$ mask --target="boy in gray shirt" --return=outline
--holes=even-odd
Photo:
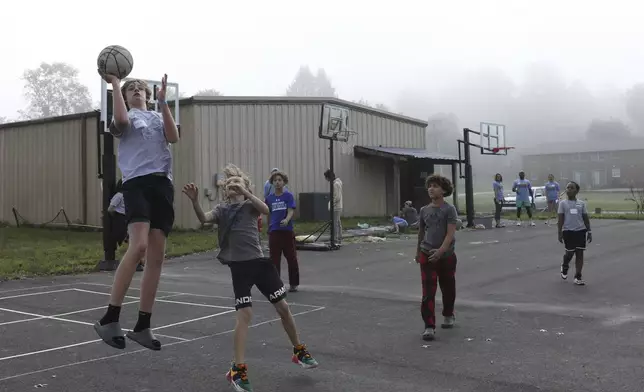
[[[586,241],[592,242],[592,237],[586,205],[583,201],[576,199],[580,188],[577,183],[572,181],[567,184],[566,188],[567,200],[560,200],[558,208],[558,236],[559,242],[564,244],[565,248],[565,253],[563,257],[563,263],[561,267],[561,276],[563,280],[567,279],[570,261],[574,255],[576,257],[575,264],[576,271],[574,281],[575,285],[585,285],[585,281],[582,278],[582,271],[584,260],[584,252],[586,248]]]
[[[163,75],[161,88],[157,92],[157,102],[162,112],[149,111],[147,107],[153,92],[144,80],[128,80],[121,87],[121,81],[115,76],[102,73],[99,69],[100,77],[112,85],[114,118],[109,128],[112,135],[119,139],[118,152],[118,166],[123,175],[122,193],[125,206],[125,219],[129,234],[128,248],[116,271],[107,309],[103,317],[94,325],[94,329],[104,342],[115,348],[124,349],[126,345],[120,323],[120,313],[123,301],[140,260],[146,257],[146,265],[141,283],[139,310],[137,323],[126,337],[151,350],[161,350],[161,344],[154,336],[150,327],[151,314],[165,256],[166,241],[174,222],[174,187],[172,181],[172,157],[170,145],[179,141],[178,129],[166,100],[167,75]]]
[[[455,207],[445,202],[444,197],[452,195],[453,187],[451,181],[445,177],[435,174],[427,177],[426,186],[431,200],[429,204],[421,208],[420,215],[418,244],[416,261],[420,264],[422,287],[421,315],[426,326],[422,338],[426,340],[433,340],[435,336],[435,296],[438,283],[442,291],[444,321],[441,328],[452,328],[455,322],[454,307],[456,293],[455,280],[455,273],[457,260],[455,252],[455,237],[457,214]]]
[[[270,211],[265,202],[252,194],[250,178],[234,165],[229,165],[224,169],[225,181],[221,184],[224,188],[225,200],[211,211],[204,213],[198,199],[199,191],[193,183],[184,186],[183,191],[190,199],[197,217],[201,223],[211,222],[218,225],[218,231],[220,252],[217,257],[221,263],[230,266],[237,315],[237,321],[234,332],[234,360],[226,376],[228,381],[236,391],[253,391],[247,374],[248,368],[244,359],[247,333],[252,317],[252,303],[251,290],[254,285],[274,306],[281,318],[283,326],[293,346],[292,362],[306,369],[317,367],[318,363],[310,354],[305,345],[300,342],[292,314],[286,300],[286,290],[275,266],[268,257],[264,257],[260,243],[257,221],[260,214],[269,215]]]

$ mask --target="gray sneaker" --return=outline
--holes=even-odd
[[[422,339],[426,341],[433,341],[435,338],[435,330],[431,328],[426,328],[423,334],[422,335]]]
[[[444,317],[444,320],[441,326],[442,328],[446,329],[453,328],[455,324],[455,316],[447,316],[449,317]]]

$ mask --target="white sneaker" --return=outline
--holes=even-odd
[[[584,280],[581,278],[575,278],[574,280],[574,284],[577,285],[584,285],[586,284]]]
[[[531,226],[536,226],[536,225],[533,220],[532,222],[531,220],[530,225]]]
[[[522,225],[521,221],[518,221],[516,224],[516,226],[521,226]]]

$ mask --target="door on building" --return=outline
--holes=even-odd
[[[580,185],[581,187],[582,177],[582,172],[578,171],[574,171],[573,174],[573,181]]]
[[[600,188],[602,185],[602,180],[601,182],[602,176],[602,172],[598,170],[594,170],[592,173],[592,184],[593,188]]]

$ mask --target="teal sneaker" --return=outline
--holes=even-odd
[[[227,380],[231,385],[235,391],[240,392],[252,392],[253,390],[247,375],[248,370],[247,365],[243,364],[235,364],[233,363],[229,371],[227,372],[226,377]]]
[[[299,346],[294,347],[293,352],[292,362],[306,369],[309,369],[318,367],[318,363],[311,355],[304,344],[300,344]]]

